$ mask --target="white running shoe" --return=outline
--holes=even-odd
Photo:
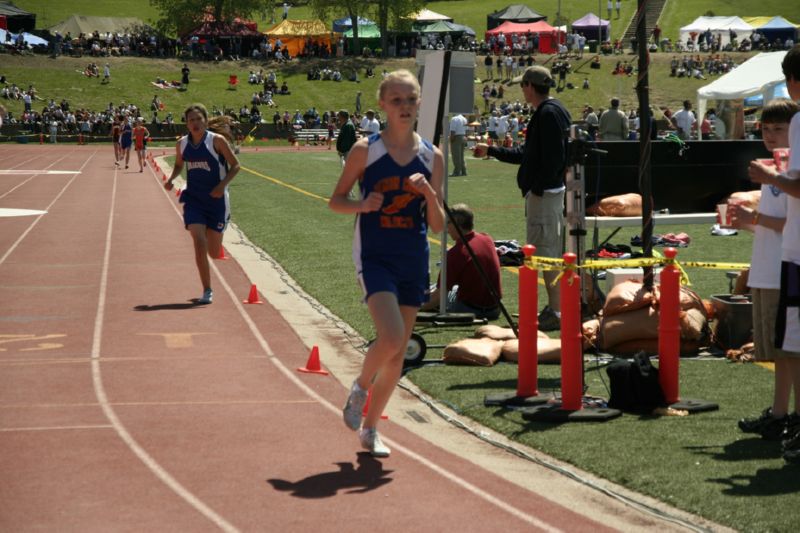
[[[199,298],[197,304],[211,304],[213,300],[213,293],[212,289],[206,289],[200,299]]]
[[[348,398],[343,410],[343,419],[347,427],[355,431],[360,428],[363,415],[363,411],[368,395],[368,390],[361,389],[357,382],[358,381],[354,381]]]
[[[363,428],[360,433],[360,439],[362,447],[366,450],[368,450],[373,457],[389,457],[391,451],[387,446],[383,444],[377,431],[375,428]]]

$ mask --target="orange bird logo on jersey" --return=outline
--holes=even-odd
[[[392,200],[391,204],[381,210],[383,213],[389,215],[397,214],[404,208],[412,201],[413,201],[416,195],[412,193],[404,193],[395,196]]]

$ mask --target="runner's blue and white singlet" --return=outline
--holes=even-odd
[[[187,170],[187,181],[186,188],[181,195],[181,202],[189,202],[198,207],[206,206],[211,209],[219,208],[220,203],[224,203],[226,213],[230,211],[229,206],[229,196],[227,187],[223,198],[214,198],[210,196],[211,191],[227,176],[227,163],[223,156],[215,151],[213,144],[216,134],[210,131],[206,131],[200,143],[196,145],[192,143],[189,135],[180,138],[180,149],[184,164]]]
[[[414,258],[422,262],[427,273],[429,248],[427,238],[426,206],[424,196],[410,187],[408,177],[418,172],[430,180],[434,162],[434,149],[430,142],[420,138],[417,156],[405,166],[398,165],[388,153],[381,136],[379,133],[369,136],[367,161],[360,187],[361,199],[365,198],[373,191],[381,192],[384,196],[382,207],[377,211],[357,214],[353,247],[353,257],[357,270],[361,271],[362,259],[393,261],[400,258]]]

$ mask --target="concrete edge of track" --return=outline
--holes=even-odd
[[[563,474],[518,457],[512,453],[491,445],[446,421],[431,411],[427,405],[411,393],[398,388],[387,408],[389,419],[437,446],[463,457],[480,467],[496,474],[519,486],[561,503],[569,502],[570,508],[588,510],[592,518],[622,531],[656,526],[662,531],[686,531],[686,528],[616,499],[586,485],[581,485],[585,490],[576,491],[577,483]],[[343,385],[342,400],[361,367],[363,352],[358,348],[367,342],[343,321],[305,292],[269,254],[252,243],[235,224],[230,224],[223,243],[226,250],[240,265],[249,279],[279,312],[309,349],[318,346],[322,366]],[[439,403],[437,407],[475,432],[502,445],[515,448],[536,459],[568,471],[579,478],[657,511],[707,530],[718,531],[733,531],[719,524],[670,506],[656,499],[640,494],[513,441],[502,435],[461,416]],[[403,385],[425,396],[413,383],[403,377]],[[169,175],[170,165],[159,156],[158,165]]]

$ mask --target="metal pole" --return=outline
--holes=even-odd
[[[638,78],[636,88],[639,101],[639,120],[640,124],[639,155],[639,182],[642,199],[642,231],[643,251],[645,257],[652,257],[653,213],[653,205],[651,177],[651,114],[649,102],[649,83],[648,78],[649,61],[646,34],[646,10],[647,0],[638,0],[637,20]],[[653,287],[653,267],[645,267],[644,272],[644,283],[646,287]]]
[[[602,0],[598,0],[598,51],[600,50],[600,46],[603,42],[602,35],[602,19],[601,15],[602,11]]]
[[[448,111],[449,107],[449,82],[445,102],[445,111],[442,116],[442,140],[441,144],[444,160],[443,193],[443,204],[447,204],[448,192],[449,170],[449,136],[450,132],[449,127]],[[446,223],[440,235],[441,243],[441,250],[439,294],[439,310],[440,314],[446,314],[448,297],[447,282],[447,241],[448,235]]]

